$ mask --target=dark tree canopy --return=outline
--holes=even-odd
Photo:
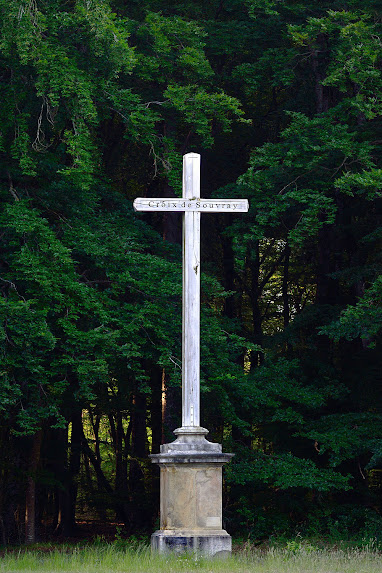
[[[246,217],[227,214],[204,218],[202,232],[202,420],[212,439],[236,454],[225,475],[225,515],[230,533],[260,538],[277,533],[340,534],[344,530],[376,537],[381,532],[382,436],[382,293],[381,270],[382,106],[381,9],[377,1],[304,2],[272,0],[168,2],[161,0],[0,0],[0,240],[0,445],[0,544],[34,540],[45,532],[73,535],[80,519],[119,520],[128,532],[151,531],[158,512],[158,478],[148,459],[178,426],[180,411],[181,317],[181,226],[177,215],[133,213],[134,197],[180,195],[182,155],[192,150],[202,154],[202,196],[248,197],[251,208]]]

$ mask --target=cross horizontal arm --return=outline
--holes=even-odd
[[[172,211],[187,212],[191,211],[211,213],[222,212],[247,212],[249,207],[247,199],[206,199],[194,198],[190,199],[178,198],[136,198],[133,204],[135,211]]]

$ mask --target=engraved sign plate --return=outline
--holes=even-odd
[[[187,212],[191,211],[216,213],[217,212],[248,212],[248,200],[244,199],[206,199],[194,198],[190,199],[178,198],[157,198],[153,199],[147,198],[136,198],[133,204],[135,211],[172,211]]]

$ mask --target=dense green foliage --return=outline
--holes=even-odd
[[[0,88],[2,96],[0,111],[0,445],[0,543],[35,538],[34,526],[71,535],[77,518],[115,519],[124,523],[128,532],[153,528],[157,516],[158,480],[147,459],[180,423],[181,305],[180,222],[176,215],[133,214],[132,201],[137,196],[174,196],[180,193],[182,155],[192,150],[202,154],[202,196],[248,197],[251,207],[248,215],[205,216],[202,232],[202,423],[234,458],[225,475],[225,514],[229,531],[258,538],[292,530],[336,535],[343,530],[381,534],[382,447],[381,346],[382,321],[381,242],[382,13],[375,1],[302,3],[291,0],[240,0],[201,2],[89,0],[0,0]]]

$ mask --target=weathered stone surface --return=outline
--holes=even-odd
[[[215,465],[193,462],[186,464],[161,464],[161,519],[160,523],[161,529],[222,529],[222,469],[220,465]]]
[[[165,531],[161,530],[155,532],[151,538],[151,549],[160,553],[175,552],[182,553],[187,551],[211,557],[226,557],[230,555],[232,548],[232,541],[230,536],[223,530],[216,530],[208,533],[195,531],[190,532],[177,530],[173,531],[169,530]]]
[[[174,442],[166,444],[160,446],[161,452],[150,456],[153,463],[164,464],[203,463],[218,464],[222,465],[230,461],[234,454],[222,453],[222,448],[220,444],[209,442],[205,437],[208,432],[205,428],[197,427],[181,427],[173,432],[177,437]]]
[[[178,437],[173,443],[161,445],[161,453],[151,456],[152,462],[159,464],[161,485],[160,530],[152,535],[152,548],[161,552],[173,550],[180,551],[196,551],[209,556],[224,552],[231,552],[231,538],[226,531],[222,529],[222,466],[232,458],[232,454],[221,453],[221,445],[208,442],[205,438],[207,430],[200,428],[186,428],[182,427],[174,432]]]

